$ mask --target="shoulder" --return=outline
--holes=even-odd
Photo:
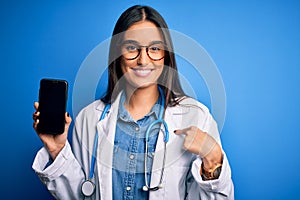
[[[211,116],[209,109],[202,103],[201,103],[195,99],[190,97],[182,97],[184,98],[180,99],[178,104],[174,106],[168,106],[166,112],[167,114],[175,116],[175,115],[179,116],[183,116],[182,117],[190,120],[191,119],[195,119],[199,120],[204,121]]]
[[[184,97],[183,99],[179,101],[179,103],[175,106],[173,107],[178,108],[185,110],[194,111],[204,114],[209,114],[210,112],[207,106],[195,99],[190,97]]]
[[[203,129],[204,128],[206,123],[212,118],[212,116],[208,108],[202,103],[193,98],[189,97],[184,97],[184,98],[180,100],[178,104],[176,106],[170,107],[166,110],[166,114],[167,114],[169,119],[180,121],[183,127],[191,126],[193,125]]]
[[[176,121],[178,127],[183,128],[189,127],[191,126],[195,126],[202,130],[203,131],[207,132],[214,136],[216,139],[218,135],[217,125],[214,119],[207,106],[206,106],[202,103],[190,97],[186,97],[180,101],[176,106],[172,107],[168,107],[169,110],[168,115],[168,119],[175,121]]]
[[[204,110],[207,111],[209,110],[204,104],[195,99],[191,97],[185,97],[181,102],[180,100],[179,105],[189,105],[194,106],[192,105],[199,107],[199,108]]]
[[[84,107],[78,114],[76,118],[76,120],[80,119],[81,120],[85,118],[91,118],[96,117],[102,112],[105,106],[104,102],[103,102],[100,100],[95,100],[95,101]]]

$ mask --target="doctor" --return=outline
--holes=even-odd
[[[234,199],[234,192],[230,167],[225,153],[222,148],[217,126],[208,109],[202,104],[184,94],[179,81],[172,43],[168,27],[161,15],[151,7],[143,6],[133,6],[125,11],[120,17],[115,26],[110,46],[109,59],[109,80],[107,92],[103,98],[92,103],[83,109],[78,115],[75,121],[72,140],[72,150],[67,138],[71,117],[66,113],[65,133],[58,135],[49,135],[36,132],[45,146],[37,154],[32,167],[55,199],[101,199],[105,200],[114,199],[166,199],[170,200],[195,199]],[[37,126],[39,113],[35,111],[33,115],[35,131]],[[37,102],[34,108],[38,108]]]

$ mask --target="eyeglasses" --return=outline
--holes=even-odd
[[[146,48],[146,52],[149,58],[154,61],[158,61],[164,58],[165,52],[165,45],[161,42],[157,42],[152,44],[148,46],[142,46],[135,43],[133,43],[129,41],[123,43],[121,48],[121,52],[124,58],[128,60],[133,60],[137,58],[140,54],[142,48]]]

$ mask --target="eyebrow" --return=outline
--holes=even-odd
[[[121,43],[123,44],[131,44],[140,45],[140,43],[138,41],[134,40],[126,40]],[[158,44],[164,44],[164,42],[159,40],[155,41],[151,41],[149,44],[149,45]]]

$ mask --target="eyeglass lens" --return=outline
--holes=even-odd
[[[164,56],[165,52],[165,48],[163,44],[161,43],[157,43],[147,46],[141,46],[136,44],[126,43],[122,45],[122,55],[123,55],[125,59],[131,60],[135,59],[139,56],[141,51],[143,47],[146,48],[147,55],[148,55],[150,59],[155,60],[161,60]]]

